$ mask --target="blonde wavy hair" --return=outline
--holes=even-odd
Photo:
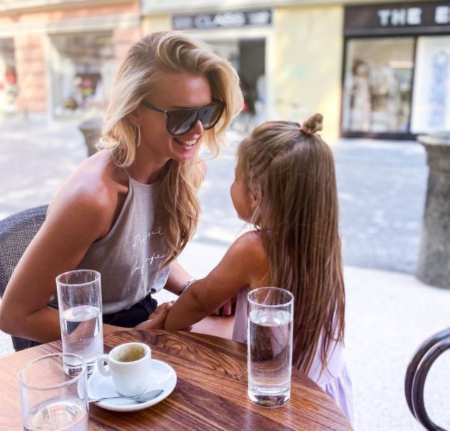
[[[233,119],[242,108],[243,98],[237,74],[229,62],[215,54],[206,46],[178,32],[169,31],[153,33],[144,37],[130,48],[117,73],[105,119],[99,147],[110,149],[114,162],[121,167],[131,166],[135,158],[139,131],[129,120],[128,116],[136,110],[144,98],[149,97],[158,83],[159,77],[165,72],[184,72],[205,76],[209,83],[213,98],[225,102],[224,112],[216,127],[205,132],[203,139],[212,154],[218,155],[223,133]],[[166,236],[168,254],[162,265],[167,265],[177,257],[195,232],[200,212],[197,191],[203,177],[202,164],[196,155],[193,160],[181,163],[174,160],[168,162],[160,187],[157,217]]]
[[[260,232],[269,263],[269,285],[284,287],[294,294],[294,341],[293,364],[308,373],[319,346],[322,363],[326,368],[328,354],[334,342],[344,340],[345,295],[341,255],[341,245],[338,228],[338,203],[334,161],[331,150],[316,132],[322,128],[322,115],[316,114],[303,124],[281,121],[266,122],[259,126],[241,144],[238,150],[238,162],[237,171],[242,177],[249,191],[256,199],[257,204],[253,217],[254,224]]]

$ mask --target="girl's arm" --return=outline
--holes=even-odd
[[[267,273],[267,265],[258,234],[254,232],[250,232],[243,235],[234,242],[221,261],[205,278],[196,281],[183,293],[170,310],[165,321],[165,329],[170,330],[185,329],[210,314],[228,300],[236,295],[241,287],[252,285],[255,279],[262,279],[261,275]]]

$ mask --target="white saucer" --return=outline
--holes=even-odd
[[[140,410],[147,408],[158,403],[170,395],[176,386],[177,378],[175,370],[168,364],[163,361],[152,359],[152,373],[148,376],[149,382],[148,390],[157,389],[162,389],[163,391],[159,396],[144,403],[138,403],[126,398],[108,399],[100,401],[95,403],[97,406],[108,410],[122,412],[128,412]],[[90,399],[96,399],[108,396],[112,397],[119,395],[116,391],[111,377],[104,377],[96,369],[88,381],[88,394]]]

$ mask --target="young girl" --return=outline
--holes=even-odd
[[[220,263],[205,278],[193,282],[169,311],[165,323],[165,329],[172,330],[185,328],[200,320],[229,299],[237,295],[236,313],[233,340],[246,343],[247,302],[246,297],[249,290],[262,286],[278,286],[288,289],[295,296],[294,313],[294,334],[293,365],[304,372],[332,396],[347,416],[351,419],[351,383],[343,358],[345,300],[340,241],[338,230],[338,205],[334,163],[331,150],[316,132],[322,129],[322,115],[316,114],[301,125],[284,121],[266,122],[259,126],[240,144],[234,182],[231,187],[232,200],[239,217],[254,224],[255,230],[245,233],[234,242]]]

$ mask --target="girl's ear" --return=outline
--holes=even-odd
[[[250,199],[250,206],[253,213],[259,205],[261,201],[261,193],[259,187],[258,189],[250,191],[249,195]]]

